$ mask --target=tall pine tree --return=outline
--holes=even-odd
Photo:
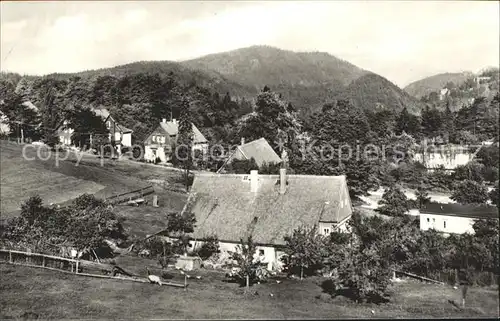
[[[185,171],[185,177],[186,191],[189,187],[189,174],[193,164],[192,145],[193,147],[193,131],[191,118],[191,114],[187,97],[182,98],[179,123],[178,136],[176,149],[174,153],[177,157]]]

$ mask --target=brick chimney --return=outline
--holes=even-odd
[[[251,170],[250,173],[250,180],[251,192],[256,193],[258,189],[258,170]]]
[[[287,182],[286,175],[286,170],[285,168],[281,168],[280,171],[280,191],[279,189],[280,194],[284,194],[286,191],[286,186]]]
[[[162,123],[166,123],[166,118],[163,118],[162,121]]]

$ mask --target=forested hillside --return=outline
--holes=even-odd
[[[134,140],[141,141],[162,118],[180,117],[181,96],[189,99],[194,123],[201,128],[209,128],[208,136],[217,136],[217,128],[229,125],[240,116],[251,111],[251,103],[243,98],[238,100],[231,98],[228,92],[219,92],[211,88],[203,87],[196,82],[196,73],[191,74],[192,78],[188,79],[186,72],[179,74],[167,69],[152,69],[163,73],[155,73],[123,68],[92,72],[83,72],[78,75],[55,74],[42,77],[15,77],[11,74],[4,76],[1,81],[0,91],[4,102],[12,106],[11,110],[6,110],[6,114],[21,121],[29,122],[19,108],[21,102],[29,100],[39,107],[41,115],[48,127],[54,128],[74,110],[82,107],[107,108],[120,123],[134,131]],[[134,65],[140,69],[150,63]],[[46,100],[50,96],[50,103]]]
[[[424,106],[421,102],[414,98],[386,79],[374,73],[369,73],[353,81],[339,96],[343,99],[350,99],[356,106],[368,111],[380,106],[399,112],[405,107],[413,114],[419,114]]]
[[[405,91],[412,96],[420,99],[421,97],[429,95],[432,92],[439,92],[443,88],[445,88],[447,84],[452,83],[458,86],[465,82],[469,78],[472,76],[472,72],[463,72],[459,73],[445,73],[439,74],[422,79],[411,83],[404,88]]]
[[[183,64],[200,70],[217,72],[238,83],[258,89],[264,84],[269,86],[282,95],[303,115],[309,115],[316,111],[321,110],[322,104],[338,99],[349,99],[356,105],[365,109],[372,109],[379,103],[399,112],[406,104],[410,111],[417,113],[422,106],[417,101],[386,79],[324,52],[294,52],[267,46],[254,46],[228,52],[215,54],[184,62]]]

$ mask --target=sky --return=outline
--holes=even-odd
[[[256,45],[267,45],[295,51],[323,51],[379,74],[402,87],[413,81],[442,72],[477,71],[485,67],[499,66],[500,46],[499,5],[497,1],[321,1],[190,1],[186,2],[166,1],[55,2],[2,2],[0,3],[1,21],[1,43],[0,70],[38,75],[56,72],[73,72],[114,66],[141,60],[167,60],[180,61],[214,53]]]

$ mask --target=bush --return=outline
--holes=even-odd
[[[134,246],[133,251],[135,253],[149,258],[153,258],[161,260],[165,257],[171,256],[175,254],[175,246],[172,244],[164,240],[160,236],[156,236],[140,241]]]
[[[482,174],[484,178],[485,181],[490,182],[494,182],[498,180],[499,176],[499,171],[498,167],[485,167]]]
[[[197,252],[198,256],[199,255],[202,260],[205,260],[211,257],[213,254],[220,253],[219,244],[219,242],[217,236],[210,236],[205,239],[204,242],[200,248]]]
[[[301,279],[306,275],[312,275],[323,267],[323,259],[326,255],[325,246],[325,240],[322,236],[318,234],[318,226],[313,226],[311,227],[300,227],[294,230],[290,236],[286,236],[285,239],[286,244],[285,249],[286,256],[283,257],[283,263],[289,274],[294,274],[299,275]]]
[[[143,156],[143,152],[144,148],[141,149],[139,146],[134,146],[133,151],[132,149],[132,154],[135,160],[142,160],[144,155]]]
[[[227,276],[238,282],[242,286],[248,287],[255,282],[262,282],[266,281],[269,275],[267,270],[258,259],[254,258],[256,251],[256,245],[253,241],[251,236],[246,240],[241,239],[240,245],[237,246],[236,251],[231,253],[232,257],[237,263],[237,267],[232,270]]]

